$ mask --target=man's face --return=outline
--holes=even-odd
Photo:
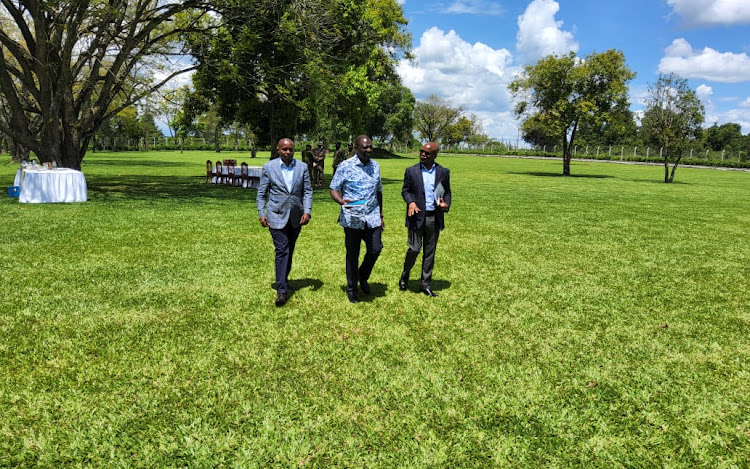
[[[423,145],[420,151],[420,162],[426,166],[427,168],[431,168],[437,155],[437,148],[429,143]]]
[[[292,141],[287,139],[283,139],[285,140],[280,141],[277,147],[279,155],[282,161],[285,165],[289,165],[292,162],[294,154],[294,145]]]
[[[373,150],[372,141],[368,138],[363,138],[357,141],[357,153],[361,161],[361,162],[365,164],[369,162],[370,156]]]

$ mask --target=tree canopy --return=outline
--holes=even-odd
[[[446,100],[432,93],[426,100],[417,102],[414,109],[415,119],[415,127],[421,138],[428,141],[437,142],[448,136],[448,132],[452,125],[454,125],[463,114],[466,109],[462,106],[454,106]]]
[[[5,99],[6,118],[0,118],[0,132],[11,136],[17,144],[33,151],[43,161],[54,161],[63,166],[79,169],[89,143],[95,133],[105,121],[160,87],[171,78],[192,68],[192,64],[166,66],[169,58],[184,53],[179,38],[183,34],[200,30],[208,5],[202,1],[124,0],[96,1],[92,0],[18,1],[1,0],[0,56],[0,92]]]
[[[411,38],[404,30],[406,22],[400,5],[394,0],[221,0],[214,2],[221,16],[221,27],[207,40],[201,36],[193,37],[191,49],[200,66],[194,78],[197,91],[218,105],[220,115],[228,122],[237,121],[250,124],[261,142],[267,144],[284,135],[290,136],[309,132],[344,133],[379,133],[380,129],[363,128],[373,125],[372,109],[377,107],[388,90],[385,84],[400,85],[395,69],[396,60],[409,50]],[[351,123],[341,128],[339,122]]]
[[[621,51],[609,50],[602,53],[593,53],[580,60],[573,52],[563,56],[549,55],[533,65],[526,66],[522,74],[509,84],[509,89],[519,100],[515,109],[516,116],[523,119],[522,128],[527,120],[532,119],[532,124],[527,125],[527,130],[546,130],[546,134],[557,139],[563,146],[563,175],[570,175],[570,162],[577,130],[583,122],[598,126],[604,123],[614,123],[613,112],[628,107],[627,95],[628,91],[627,83],[636,76],[626,65],[624,55]]]

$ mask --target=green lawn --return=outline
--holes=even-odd
[[[397,283],[406,247],[400,184],[405,167],[416,162],[414,155],[380,161],[385,185],[385,247],[372,276],[373,295],[354,306],[345,297],[343,230],[336,223],[338,207],[323,190],[316,191],[312,220],[299,239],[292,276],[297,290],[283,309],[274,307],[272,241],[256,220],[255,191],[204,184],[205,160],[215,153],[90,153],[83,164],[89,187],[88,204],[26,205],[0,197],[0,283],[0,466],[125,466],[564,467],[748,467],[750,448],[750,173],[678,168],[675,184],[663,184],[663,167],[573,162],[573,177],[559,177],[561,162],[464,156],[438,157],[451,170],[454,201],[439,243],[433,285],[441,297],[432,299],[418,293],[414,278],[409,292],[399,292]],[[17,167],[1,156],[0,182],[10,186]]]

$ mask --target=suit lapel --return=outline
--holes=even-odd
[[[413,178],[416,182],[418,190],[418,194],[421,194],[421,197],[424,198],[425,190],[422,174],[421,163],[419,163],[414,167]]]

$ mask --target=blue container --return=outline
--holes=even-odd
[[[8,192],[8,196],[14,198],[18,198],[20,193],[20,187],[18,186],[9,186],[7,190]]]

